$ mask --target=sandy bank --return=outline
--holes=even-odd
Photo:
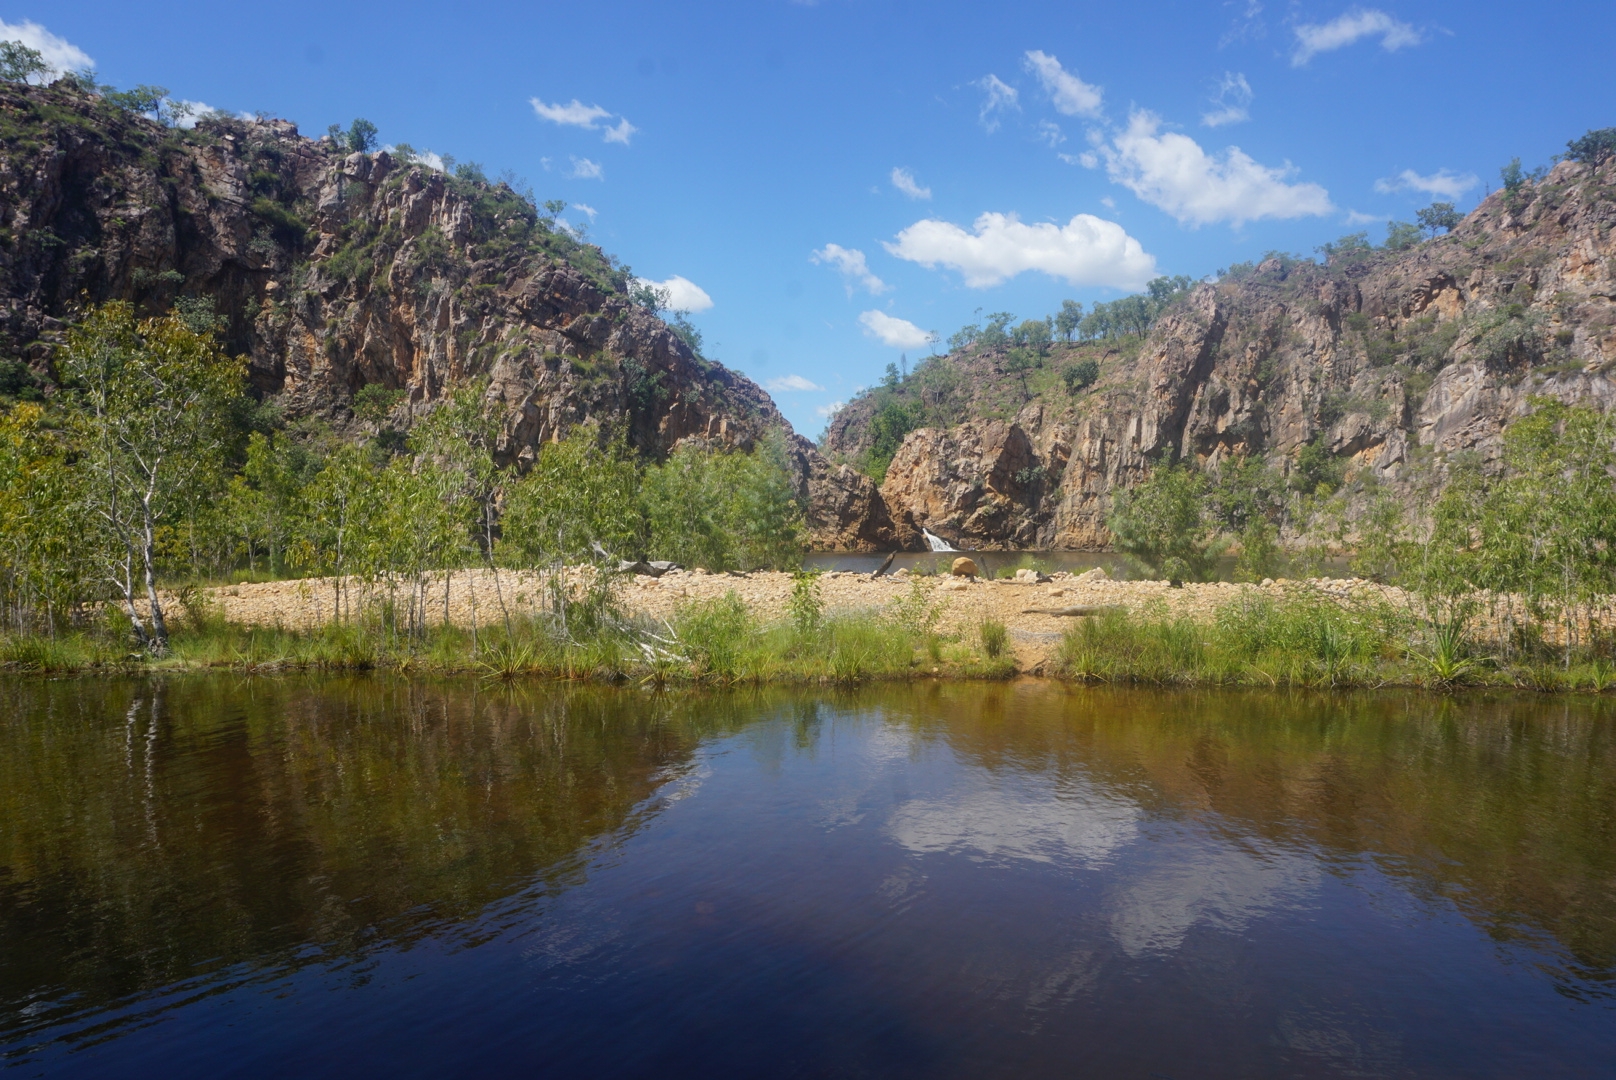
[[[1176,589],[1164,581],[1113,581],[1094,571],[1078,575],[1059,573],[1042,582],[1003,579],[990,581],[898,574],[879,578],[852,572],[828,572],[819,578],[826,613],[881,608],[910,595],[917,586],[938,609],[938,627],[944,634],[973,634],[981,621],[994,618],[1007,626],[1020,670],[1035,670],[1053,651],[1071,618],[1026,611],[1080,605],[1119,605],[1135,612],[1157,610],[1209,620],[1220,607],[1245,595],[1266,595],[1277,599],[1305,588],[1345,601],[1353,597],[1407,603],[1404,591],[1360,580],[1312,579],[1306,582],[1266,582],[1260,585],[1222,583],[1188,584]],[[683,603],[721,597],[732,590],[763,620],[785,619],[793,586],[792,575],[782,572],[720,573],[673,571],[659,578],[638,575],[625,578],[617,585],[624,610],[658,619],[670,618]],[[501,620],[503,611],[534,614],[543,609],[547,578],[538,572],[498,570],[471,570],[436,578],[428,590],[427,622],[487,626]],[[225,619],[237,624],[307,629],[332,620],[336,594],[331,579],[302,580],[217,587],[205,593]],[[385,588],[350,582],[352,602],[386,597]]]

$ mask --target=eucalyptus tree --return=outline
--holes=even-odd
[[[173,524],[191,501],[223,488],[236,408],[245,388],[244,363],[223,354],[213,336],[195,331],[176,315],[139,321],[129,303],[116,302],[94,309],[68,336],[59,367],[79,406],[72,416],[80,439],[87,505],[101,527],[91,544],[103,574],[121,596],[138,641],[156,656],[167,651],[169,632],[159,595],[159,530]],[[135,601],[143,592],[147,608],[143,613]]]

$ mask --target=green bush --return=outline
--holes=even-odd
[[[1117,548],[1150,574],[1172,580],[1207,580],[1225,546],[1216,539],[1215,529],[1205,513],[1206,477],[1185,465],[1157,465],[1144,483],[1118,496],[1108,522]]]
[[[650,557],[715,570],[790,568],[799,565],[803,551],[802,513],[794,491],[782,437],[774,433],[751,453],[716,451],[686,443],[664,463],[646,470],[641,495]]]
[[[1066,367],[1062,373],[1062,379],[1068,393],[1075,394],[1094,384],[1099,379],[1099,363],[1091,358],[1085,358]]]

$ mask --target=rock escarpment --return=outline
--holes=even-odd
[[[896,537],[869,478],[824,460],[812,444],[793,434],[767,394],[750,380],[702,357],[664,322],[629,298],[630,273],[591,245],[577,242],[505,184],[491,184],[474,175],[452,177],[386,153],[345,153],[329,137],[310,141],[287,121],[206,119],[192,131],[170,130],[63,82],[49,87],[0,86],[0,357],[19,357],[48,382],[52,347],[74,316],[90,304],[122,299],[153,315],[186,298],[211,297],[229,350],[246,358],[253,387],[292,418],[312,415],[357,432],[352,406],[360,389],[376,384],[399,392],[392,421],[405,426],[470,377],[487,378],[489,399],[504,415],[500,456],[520,467],[543,444],[590,420],[625,430],[634,446],[655,458],[690,437],[744,448],[772,431],[784,432],[816,541],[824,546],[888,546]]]
[[[1358,251],[1334,256],[1327,265],[1277,256],[1199,286],[1161,317],[1141,343],[1054,350],[1046,364],[1059,365],[1080,352],[1100,360],[1100,381],[1074,394],[1054,379],[1028,394],[992,353],[955,354],[928,362],[941,368],[935,377],[912,378],[916,409],[924,409],[930,425],[909,432],[887,467],[880,494],[894,523],[931,529],[963,547],[1100,548],[1110,542],[1105,520],[1116,494],[1142,480],[1155,460],[1183,459],[1214,467],[1248,454],[1293,474],[1305,447],[1323,448],[1342,475],[1349,519],[1361,509],[1368,488],[1396,493],[1411,509],[1423,504],[1457,455],[1473,455],[1486,470],[1498,468],[1502,432],[1539,395],[1612,409],[1616,396],[1616,161],[1593,167],[1567,161],[1535,183],[1492,194],[1450,234],[1400,252]],[[829,430],[822,447],[833,459],[858,460],[870,450],[876,399],[851,404]]]

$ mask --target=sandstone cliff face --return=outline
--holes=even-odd
[[[1215,466],[1235,455],[1258,455],[1282,471],[1291,470],[1305,444],[1319,443],[1345,466],[1349,495],[1370,475],[1415,508],[1444,477],[1449,456],[1465,451],[1496,468],[1503,429],[1539,395],[1611,409],[1616,400],[1616,161],[1594,168],[1565,161],[1540,182],[1490,196],[1453,233],[1400,253],[1364,253],[1324,265],[1277,259],[1197,288],[1157,322],[1134,356],[1106,355],[1099,384],[1082,394],[1046,390],[1009,416],[911,431],[891,461],[880,494],[897,525],[925,526],[962,546],[1100,548],[1110,541],[1105,521],[1115,494],[1141,480],[1154,460],[1184,458]],[[864,401],[849,407],[826,434],[826,453],[856,460],[869,444],[871,407]],[[989,359],[956,355],[931,362],[956,369],[941,385],[1005,386]]]
[[[506,415],[500,454],[519,465],[578,423],[595,420],[626,426],[634,445],[656,457],[688,437],[745,447],[774,429],[786,433],[815,536],[822,546],[886,547],[896,538],[871,481],[854,471],[833,466],[791,430],[766,393],[747,378],[698,356],[661,320],[626,298],[627,272],[592,247],[571,241],[507,187],[450,177],[388,156],[343,153],[328,139],[308,140],[286,121],[206,121],[193,132],[177,132],[120,112],[92,96],[60,84],[49,88],[0,86],[0,356],[22,357],[43,374],[64,324],[86,305],[121,298],[155,314],[185,296],[213,297],[230,349],[247,357],[252,383],[293,417],[319,414],[340,428],[351,423],[353,395],[371,383],[403,391],[394,416],[401,425],[432,408],[446,390],[472,377],[487,376],[490,398]]]

